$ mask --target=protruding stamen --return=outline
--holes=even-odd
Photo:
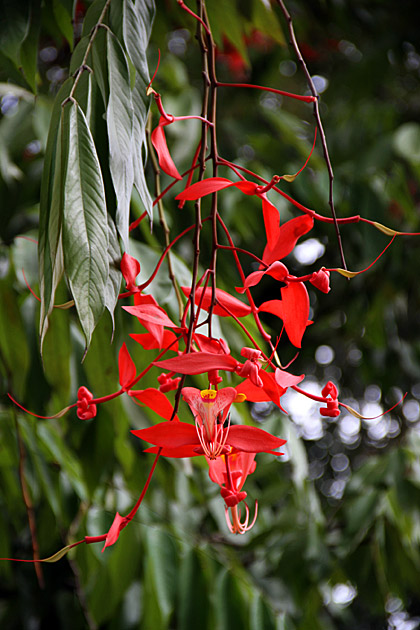
[[[254,518],[249,525],[249,518],[250,512],[248,507],[246,503],[244,503],[245,507],[245,518],[243,522],[241,522],[241,512],[237,505],[231,508],[225,507],[225,516],[228,527],[231,533],[238,534],[243,534],[250,530],[255,524],[258,512],[258,503],[256,500],[255,507]],[[232,520],[230,519],[229,512],[229,508],[232,516]]]

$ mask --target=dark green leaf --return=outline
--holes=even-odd
[[[40,295],[41,299],[40,326],[41,350],[43,341],[48,325],[48,318],[53,307],[55,292],[63,271],[63,259],[61,241],[61,235],[63,204],[63,189],[67,166],[68,134],[68,125],[65,124],[62,107],[62,102],[70,93],[73,81],[69,79],[62,87],[56,97],[50,123],[41,187],[40,205],[39,250]]]
[[[133,160],[133,109],[131,97],[129,67],[123,49],[116,38],[111,32],[107,30],[107,49],[109,96],[106,115],[107,121],[110,161],[110,169],[117,201],[116,218],[116,227],[124,243],[125,249],[128,249],[128,231],[130,202],[134,179]]]
[[[68,165],[64,186],[63,235],[63,248],[65,269],[67,274],[80,321],[88,347],[94,329],[103,312],[105,304],[105,289],[108,279],[108,235],[106,203],[101,171],[93,140],[83,112],[76,103],[72,102],[66,105],[64,110],[69,122],[69,138]]]
[[[125,45],[136,72],[134,85],[132,93],[132,100],[134,112],[133,143],[133,153],[134,183],[142,201],[143,205],[151,220],[153,215],[152,200],[147,185],[144,172],[145,154],[145,132],[150,102],[150,98],[146,93],[147,87],[150,81],[146,54],[153,22],[155,9],[153,0],[138,0],[134,2],[126,2],[124,6],[123,28]]]

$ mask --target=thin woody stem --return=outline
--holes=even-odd
[[[74,100],[74,94],[81,77],[84,71],[91,71],[87,64],[87,60],[89,56],[90,52],[99,29],[103,25],[103,21],[110,4],[112,0],[106,0],[105,4],[96,24],[92,31],[83,59],[80,65],[75,74],[75,80],[69,95],[67,99],[63,102],[63,106],[66,102]]]
[[[236,249],[227,227],[224,223],[220,216],[217,217],[224,231],[232,249],[238,271],[241,278],[242,284],[244,284],[246,277],[241,265]],[[266,341],[270,341],[271,337],[264,329],[259,318],[256,306],[252,297],[252,295],[249,289],[246,289],[246,294],[256,323],[259,330],[263,337]],[[254,345],[256,343],[253,341]]]
[[[170,244],[170,231],[166,220],[162,201],[160,195],[161,195],[160,176],[160,170],[153,146],[150,139],[150,134],[151,118],[149,115],[146,132],[149,149],[149,154],[151,158],[155,179],[155,186],[156,198],[159,200],[157,204],[160,223],[163,229],[166,249]],[[169,277],[174,288],[178,305],[179,314],[179,318],[181,321],[184,305],[175,275],[173,268],[170,252],[168,249],[167,258],[167,262]]]
[[[329,202],[336,232],[340,255],[343,267],[347,269],[342,245],[340,232],[335,210],[333,195],[333,185],[334,175],[329,155],[326,138],[321,119],[319,109],[319,96],[302,55],[298,44],[296,38],[292,19],[283,1],[284,0],[276,0],[287,22],[291,44],[295,52],[297,58],[305,74],[308,84],[313,96],[316,100],[314,102],[314,115],[320,134],[324,157],[327,167],[329,179]]]
[[[203,75],[206,83],[210,89],[209,120],[212,125],[210,128],[210,158],[212,162],[213,172],[213,177],[217,177],[218,171],[218,155],[217,140],[216,119],[217,97],[217,83],[215,63],[216,47],[212,35],[207,14],[204,0],[199,0],[200,15],[202,15],[207,26],[206,31],[206,43],[203,47],[204,59],[204,70]],[[217,253],[217,219],[218,215],[217,192],[212,194],[211,209],[212,235],[212,250],[209,271],[211,275],[212,297],[208,317],[208,333],[211,338],[212,334],[212,318],[216,297],[216,275]]]
[[[45,585],[42,568],[38,562],[36,562],[40,558],[34,509],[25,478],[24,468],[25,452],[23,441],[20,433],[18,421],[15,413],[13,413],[19,450],[19,464],[18,469],[19,473],[19,477],[23,500],[25,505],[30,532],[32,544],[33,560],[35,561],[35,570],[39,587],[44,590]]]

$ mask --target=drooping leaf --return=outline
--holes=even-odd
[[[111,32],[107,30],[107,52],[109,96],[106,114],[110,158],[109,165],[117,201],[116,220],[116,226],[127,250],[128,247],[128,235],[130,200],[134,181],[133,158],[133,108],[131,94],[129,69],[125,54],[118,40]]]
[[[145,91],[150,81],[146,54],[155,13],[155,5],[154,0],[136,0],[132,2],[123,2],[123,33],[125,45],[132,64],[136,70],[134,85],[132,90],[133,116],[133,155],[134,183],[142,201],[143,205],[152,221],[153,207],[145,176],[144,169],[146,150],[145,134],[150,102],[150,98]]]
[[[120,269],[121,251],[117,233],[115,225],[111,216],[108,213],[108,257],[109,273],[105,291],[105,306],[110,314],[114,326],[114,311],[117,303],[121,285],[121,273]]]
[[[23,4],[9,0],[2,0],[0,8],[1,12],[0,29],[0,49],[2,53],[12,60],[17,68],[19,64],[19,54],[21,46],[29,31],[31,14],[31,2],[29,1]]]
[[[40,205],[39,242],[38,246],[41,308],[40,315],[40,328],[41,350],[44,336],[48,327],[48,318],[53,307],[55,292],[63,272],[62,233],[63,204],[64,200],[63,192],[67,168],[69,133],[68,118],[62,107],[62,102],[69,96],[73,82],[72,79],[68,79],[59,91],[56,97],[52,113],[45,155],[41,186]]]
[[[105,291],[108,278],[108,232],[105,194],[100,166],[92,136],[83,113],[76,103],[72,102],[66,105],[69,121],[69,139],[68,166],[64,186],[63,247],[65,267],[83,331],[88,347],[94,329],[102,314],[105,304]]]

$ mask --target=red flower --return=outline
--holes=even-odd
[[[213,459],[224,453],[235,453],[242,452],[253,453],[264,452],[279,455],[276,449],[284,444],[285,440],[276,437],[258,428],[249,426],[235,425],[224,428],[224,423],[228,418],[228,411],[237,394],[236,389],[228,387],[218,391],[212,390],[205,390],[201,391],[195,388],[183,388],[182,394],[189,405],[195,417],[196,427],[189,423],[178,421],[162,422],[154,426],[144,429],[132,431],[134,435],[154,445],[145,451],[156,453],[160,448],[162,456],[173,457],[189,457],[201,455],[206,455],[209,459]]]
[[[248,475],[254,472],[256,467],[255,457],[256,453],[248,453],[242,452],[229,455],[223,455],[214,460],[208,460],[209,468],[209,475],[212,481],[216,483],[220,486],[220,492],[225,502],[225,513],[227,525],[231,533],[239,534],[243,534],[253,527],[257,517],[258,507],[258,503],[256,502],[254,517],[249,525],[249,508],[245,502],[245,519],[241,523],[241,514],[238,504],[246,498],[247,494],[242,488]],[[230,509],[232,521],[229,516],[229,509]]]

